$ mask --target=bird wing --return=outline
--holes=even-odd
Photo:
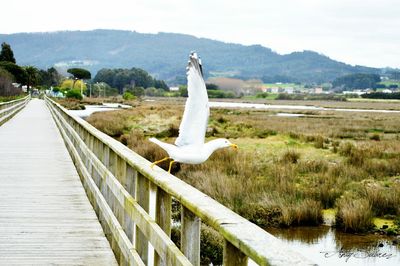
[[[203,77],[201,62],[196,53],[192,52],[189,59],[187,70],[187,77],[188,83],[187,85],[188,95],[182,120],[179,129],[179,135],[175,142],[176,146],[195,145],[204,144],[205,137],[210,109],[209,111],[208,97],[205,83]]]

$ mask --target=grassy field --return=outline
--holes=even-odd
[[[389,81],[385,81],[379,82],[379,84],[383,84],[388,87],[391,85],[398,85],[399,89],[400,87],[400,81],[388,80]]]
[[[348,232],[368,231],[372,228],[373,217],[399,219],[400,213],[400,114],[305,111],[305,117],[277,117],[275,112],[252,110],[212,109],[207,134],[208,140],[224,136],[240,146],[238,152],[228,149],[216,151],[206,163],[199,165],[176,165],[172,170],[174,174],[250,220],[262,226],[318,225],[322,223],[322,209],[335,208],[337,226]],[[152,162],[167,155],[162,149],[148,141],[149,137],[154,136],[172,143],[177,135],[183,109],[182,101],[138,102],[134,109],[92,114],[87,121],[94,126],[125,144]],[[342,104],[334,102],[328,105]],[[383,103],[379,103],[379,108],[383,107]],[[396,228],[391,231],[399,233]],[[167,162],[162,167],[167,168]]]
[[[11,96],[0,96],[0,103],[2,102],[6,102],[22,98],[26,96],[26,94],[21,94],[23,95]]]

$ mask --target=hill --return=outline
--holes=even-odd
[[[244,78],[261,78],[266,82],[289,81],[314,82],[322,82],[331,81],[340,76],[353,73],[380,73],[380,69],[358,66],[353,66],[333,60],[321,54],[311,51],[296,52],[282,56],[268,48],[258,45],[247,46],[238,44],[222,42],[204,38],[199,38],[189,35],[170,33],[146,34],[132,31],[110,30],[95,30],[91,31],[71,31],[35,33],[0,34],[0,42],[6,42],[11,45],[18,63],[22,65],[32,65],[42,68],[48,68],[52,66],[65,69],[69,67],[83,67],[89,69],[93,77],[100,68],[128,68],[137,67],[147,70],[157,78],[166,80],[172,83],[184,80],[185,76],[184,70],[189,52],[195,50],[200,54],[204,63],[204,69],[206,77],[215,76],[226,76]]]

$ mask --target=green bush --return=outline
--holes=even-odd
[[[123,98],[125,100],[132,100],[136,98],[131,92],[127,91],[125,93],[124,91]]]
[[[83,100],[81,99],[83,98],[80,92],[80,90],[72,89],[73,90],[68,90],[66,94],[66,98],[74,98],[79,100]]]

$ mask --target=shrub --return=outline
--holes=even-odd
[[[380,141],[380,135],[376,133],[371,136],[370,137],[371,140]]]
[[[314,140],[314,147],[316,148],[323,149],[324,147],[324,143],[325,141],[323,137],[321,136],[316,136]]]
[[[283,155],[281,159],[281,162],[286,163],[290,163],[294,164],[297,163],[300,158],[300,153],[294,150],[287,150]]]
[[[376,184],[369,184],[365,186],[363,195],[371,202],[371,206],[375,214],[379,216],[382,216],[386,214],[391,214],[396,215],[398,210],[398,206],[400,205],[400,191],[394,187],[386,188],[387,187],[382,187],[375,183]]]
[[[125,93],[124,91],[123,98],[125,100],[132,100],[136,98],[131,92],[127,91]]]
[[[339,200],[337,204],[338,211],[336,215],[336,225],[341,228],[342,228],[347,232],[365,232],[373,227],[372,220],[373,216],[372,209],[371,205],[368,200],[364,199],[356,199],[347,197]]]
[[[321,223],[322,219],[322,207],[321,203],[311,199],[307,199],[301,201],[294,204],[286,205],[281,206],[282,212],[282,219],[283,225],[287,226],[296,225],[317,225]]]
[[[68,90],[66,94],[66,98],[72,98],[80,100],[82,100],[82,97],[83,99],[81,92],[80,94],[80,90],[72,89],[70,90]]]

